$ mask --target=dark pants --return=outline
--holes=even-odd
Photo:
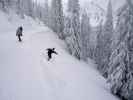
[[[48,55],[48,62],[52,57],[50,53],[49,52]]]
[[[20,35],[18,35],[19,42],[23,41],[22,40]]]

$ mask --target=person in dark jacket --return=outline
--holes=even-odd
[[[57,54],[55,55],[59,54],[55,51],[55,48],[49,48],[47,49],[48,53],[47,51],[48,57],[48,62],[51,58],[52,60],[52,54]]]
[[[18,37],[19,42],[23,41],[22,40],[21,37],[23,36],[22,31],[23,33],[23,27],[21,26],[19,27],[18,28],[16,32],[16,36]]]

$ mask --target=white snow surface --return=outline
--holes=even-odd
[[[102,76],[94,69],[95,65],[90,59],[87,65],[84,61],[79,61],[75,58],[70,55],[65,49],[66,47],[63,41],[59,40],[55,33],[53,33],[49,28],[45,27],[39,22],[38,23],[26,16],[25,19],[20,19],[17,15],[13,14],[6,14],[0,11],[0,23],[1,21],[0,28],[0,100],[118,100],[118,98],[114,97],[109,91],[107,87],[106,82]],[[54,56],[53,58],[49,63],[46,59],[46,48],[54,46],[59,54]],[[16,29],[19,25],[23,25],[24,31],[23,42],[19,43],[15,35]]]

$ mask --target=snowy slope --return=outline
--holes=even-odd
[[[17,16],[13,14],[9,15],[0,12],[0,22],[3,22],[0,25],[0,100],[119,100],[111,94],[108,89],[105,80],[100,75],[93,67],[96,66],[90,61],[88,65],[81,61],[76,60],[75,58],[69,55],[65,49],[66,48],[63,41],[59,40],[55,34],[49,29],[45,27],[40,24],[35,22],[30,18],[26,17],[26,19],[22,20]],[[24,32],[23,42],[19,44],[15,36],[15,30],[18,25],[23,25],[25,31]],[[54,57],[49,63],[46,59],[46,47],[55,47],[59,55],[54,56]]]

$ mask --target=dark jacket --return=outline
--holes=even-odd
[[[52,53],[57,54],[57,52],[53,49],[48,48],[47,51],[48,51],[48,55],[51,55]]]
[[[16,32],[16,36],[22,36],[23,35],[22,32],[23,31],[22,27],[19,27]]]

